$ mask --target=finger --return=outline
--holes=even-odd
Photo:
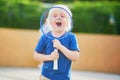
[[[53,44],[56,40],[52,40]]]
[[[51,41],[53,42],[57,42],[59,40],[55,39],[53,40]]]
[[[54,55],[58,55],[58,52],[54,52]]]

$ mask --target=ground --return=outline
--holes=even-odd
[[[22,68],[18,67],[20,68],[16,67],[0,67],[0,80],[39,80],[39,76],[40,72],[38,68]],[[73,71],[71,72],[72,74],[72,79],[70,80],[120,80],[120,75],[119,74],[115,74],[105,73],[95,72],[81,71]]]

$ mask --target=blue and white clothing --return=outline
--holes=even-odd
[[[58,65],[58,70],[53,70],[53,61],[45,61],[43,64],[42,71],[42,75],[50,79],[51,80],[70,80],[70,74],[71,64],[71,60],[68,59],[62,52],[58,50],[59,54]],[[42,35],[35,49],[36,52],[47,55],[50,55],[52,51],[54,51],[53,43],[52,40],[54,40],[49,38],[45,35]],[[61,44],[70,50],[75,51],[79,51],[78,43],[77,42],[76,37],[73,33],[69,32],[67,32],[67,36],[64,37],[62,36],[60,36],[64,38],[58,38],[58,39],[61,43]],[[49,36],[53,38],[54,38],[50,32],[49,35]]]

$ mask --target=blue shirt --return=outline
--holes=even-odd
[[[71,60],[69,60],[61,51],[57,51],[59,52],[58,66],[58,70],[53,70],[53,61],[45,61],[43,64],[42,71],[42,75],[43,75],[51,80],[70,80],[70,74],[71,64]],[[54,52],[54,49],[52,41],[53,39],[48,38],[47,36],[43,35],[40,39],[35,49],[36,52],[47,55],[50,55],[53,50]],[[76,40],[76,36],[72,33],[71,32],[67,32],[67,36],[66,36],[62,38],[58,38],[58,39],[61,43],[63,45],[70,50],[75,51],[79,51],[79,48]],[[55,38],[51,35],[53,34],[49,34],[50,37]]]

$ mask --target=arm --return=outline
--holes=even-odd
[[[51,61],[55,60],[59,58],[59,56],[58,52],[54,51],[49,55],[42,54],[35,51],[34,50],[34,55],[33,55],[35,60],[38,61],[42,62],[47,61]]]
[[[70,50],[64,46],[58,41],[60,40],[53,40],[53,47],[54,47],[58,49],[69,59],[73,61],[77,61],[79,58],[79,52],[78,51],[74,51]]]
[[[64,55],[69,59],[73,61],[77,61],[79,58],[79,52],[77,51],[72,51],[68,49],[62,45],[61,46],[59,50],[62,52],[63,52]]]
[[[46,41],[46,37],[44,35],[42,36],[41,37],[36,47],[33,55],[34,59],[40,62],[49,61],[51,61],[59,58],[59,56],[58,52],[54,51],[50,53],[52,54],[48,55],[44,55],[46,54],[41,52],[44,50],[45,46],[44,41]]]

